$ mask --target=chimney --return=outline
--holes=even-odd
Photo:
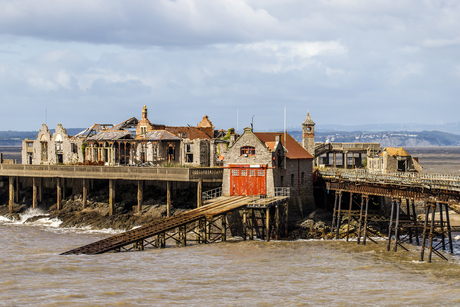
[[[281,135],[275,135],[275,142],[281,142]]]
[[[229,147],[233,146],[233,145],[236,141],[236,134],[231,134],[230,136],[230,140]]]

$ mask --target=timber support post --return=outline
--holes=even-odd
[[[57,210],[61,210],[62,208],[62,191],[61,182],[61,178],[58,177],[57,180]]]
[[[227,230],[226,215],[224,212],[221,217],[221,229],[222,233],[221,234],[223,243],[227,241],[227,235],[226,237]],[[244,214],[246,217],[246,210],[243,212],[245,212]],[[246,238],[246,231],[244,235]],[[246,239],[245,237],[244,239]]]
[[[15,202],[18,203],[19,203],[19,178],[17,175],[15,178],[16,183],[15,186]]]
[[[391,211],[389,224],[388,229],[388,236],[387,251],[390,251],[391,243],[392,232],[393,222],[394,211],[395,207],[395,202],[394,198],[391,203]]]
[[[267,208],[266,211],[266,241],[269,242],[270,240],[270,208]]]
[[[364,228],[363,241],[363,245],[366,245],[367,236],[368,220],[368,213],[369,197],[370,196],[366,195],[366,202],[365,213]]]
[[[243,235],[242,233],[243,239],[244,240],[248,239],[247,238],[247,210],[245,207],[243,210],[242,225]]]
[[[364,201],[364,197],[362,194],[361,198],[360,213],[358,225],[358,232],[357,243],[359,246],[361,238],[362,222],[363,215]]]
[[[421,252],[420,261],[424,261],[424,255],[426,243],[427,231],[428,217],[430,205],[427,202],[425,205],[425,218],[423,230],[423,236],[422,241]]]
[[[254,209],[250,209],[249,214],[249,240],[253,240],[254,232]]]
[[[138,204],[137,209],[137,213],[140,214],[141,214],[142,210],[144,194],[144,181],[142,180],[138,180],[137,199]]]
[[[33,182],[33,188],[32,202],[32,206],[34,209],[37,208],[38,203],[37,194],[37,178],[35,177],[34,176],[32,180]]]
[[[9,179],[9,213],[13,213],[14,197],[14,177],[10,176]]]
[[[395,201],[396,205],[396,209],[395,234],[395,240],[393,250],[395,253],[397,250],[397,246],[399,242],[399,225],[400,209],[400,205],[401,203],[399,199]]]
[[[87,179],[82,179],[82,202],[83,208],[84,210],[87,206],[87,202],[88,188],[88,183]]]
[[[449,214],[449,208],[447,203],[446,202],[445,207],[446,217],[447,227],[449,242],[449,249],[451,254],[453,254],[453,244],[452,239],[451,228]]]
[[[339,239],[339,235],[341,223],[341,208],[342,196],[342,192],[338,192],[340,193],[339,196],[338,206],[337,215],[336,230],[336,234],[335,238],[338,239]]]
[[[202,184],[203,180],[202,179],[199,179],[198,183],[197,181],[197,208],[200,208],[202,205]]]
[[[170,217],[171,215],[171,182],[169,181],[167,181],[167,217]]]
[[[113,179],[109,179],[109,216],[111,216],[114,214],[114,210],[116,187],[115,189],[116,181]]]
[[[433,246],[434,228],[435,215],[436,207],[436,203],[432,203],[431,206],[432,213],[430,227],[429,242],[429,246],[428,263],[431,263],[433,250]]]
[[[353,193],[350,193],[349,207],[348,216],[347,230],[346,239],[347,243],[349,240],[350,225],[351,219],[352,202],[353,200]]]
[[[279,207],[280,206],[276,205],[275,208],[275,240],[279,240],[279,227],[280,225],[279,220],[280,216]]]

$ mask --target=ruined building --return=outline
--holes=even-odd
[[[196,126],[176,127],[154,124],[149,121],[147,107],[143,106],[141,120],[132,117],[117,125],[107,124],[96,124],[73,136],[69,136],[64,128],[59,123],[55,131],[52,135],[47,126],[43,124],[35,140],[24,139],[22,149],[22,160],[24,164],[40,164],[44,165],[63,164],[98,164],[114,166],[119,165],[145,165],[158,166],[166,163],[196,166],[215,166],[216,152],[214,134],[214,127],[208,116],[204,116],[201,122]]]

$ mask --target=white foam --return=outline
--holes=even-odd
[[[20,220],[13,223],[16,224],[23,224],[30,218],[37,216],[43,216],[43,215],[47,216],[50,215],[46,212],[40,209],[34,208],[28,208],[24,213],[20,214]],[[42,219],[38,220],[39,221]]]
[[[0,222],[11,222],[12,220],[6,217],[2,216],[0,216]]]

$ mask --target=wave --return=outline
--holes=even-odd
[[[116,234],[122,233],[126,231],[122,230],[118,230],[110,228],[106,229],[94,229],[90,226],[74,227],[59,227],[64,222],[57,218],[52,218],[48,217],[49,213],[40,209],[34,208],[29,208],[23,213],[19,215],[20,219],[18,220],[13,219],[6,216],[0,216],[0,223],[5,224],[19,226],[19,225],[41,227],[45,230],[48,230],[56,232],[91,233]],[[27,222],[27,221],[34,217],[41,217],[35,220]]]

